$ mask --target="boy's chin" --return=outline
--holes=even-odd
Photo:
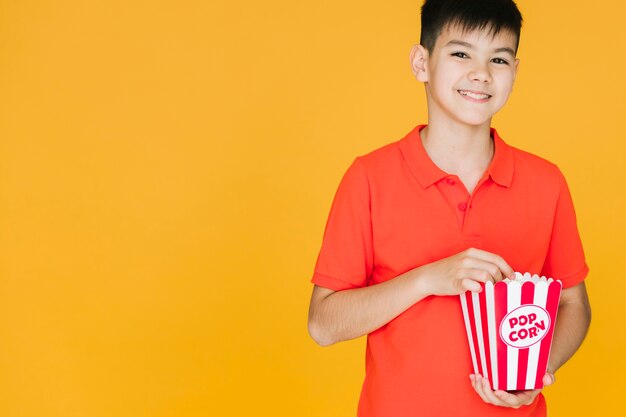
[[[460,124],[465,125],[469,127],[480,127],[486,124],[491,125],[492,116],[480,115],[481,116],[468,117],[466,114],[462,117],[457,118],[457,120]]]
[[[468,127],[479,127],[490,124],[494,114],[492,111],[483,111],[487,109],[480,110],[474,109],[460,108],[462,109],[455,109],[448,112],[444,118],[448,118],[451,123],[460,125],[464,125]],[[434,117],[435,121],[440,117]]]

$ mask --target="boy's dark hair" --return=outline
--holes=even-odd
[[[422,6],[421,23],[421,33],[420,44],[432,53],[437,39],[445,27],[449,25],[456,25],[465,31],[480,30],[488,28],[492,35],[496,35],[503,29],[509,30],[515,34],[517,39],[516,52],[518,47],[522,23],[522,15],[513,0],[426,0]]]

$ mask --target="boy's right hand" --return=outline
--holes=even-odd
[[[505,261],[502,257],[486,251],[471,248],[454,255],[417,268],[426,292],[432,295],[457,295],[469,291],[481,292],[480,284],[488,281],[496,282],[504,279],[514,277],[514,271]]]

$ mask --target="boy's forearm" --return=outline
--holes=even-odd
[[[559,307],[553,342],[548,366],[548,370],[553,373],[557,371],[575,353],[582,343],[587,333],[591,319],[591,312],[584,287],[581,283],[584,294],[584,298],[570,302],[564,302]]]
[[[413,305],[429,295],[457,295],[469,290],[480,290],[480,282],[500,280],[513,274],[513,270],[500,256],[481,250],[470,248],[459,253],[416,268],[380,284],[354,289],[335,292],[329,289],[318,287],[314,288],[309,315],[309,333],[320,345],[329,345],[334,343],[359,337],[372,332],[389,322]]]
[[[321,345],[329,345],[342,341],[353,339],[370,333],[386,324],[402,313],[414,304],[427,296],[427,289],[421,284],[421,280],[416,270],[411,270],[395,278],[373,286],[334,292],[315,303],[315,308],[310,309],[309,318],[309,330],[313,338]]]

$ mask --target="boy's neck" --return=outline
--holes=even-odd
[[[494,151],[493,141],[490,135],[490,120],[479,126],[471,126],[459,123],[452,123],[448,120],[443,124],[429,118],[429,124],[421,132],[422,143],[430,159],[441,169],[446,172],[460,177],[469,176],[481,176],[490,164]]]

